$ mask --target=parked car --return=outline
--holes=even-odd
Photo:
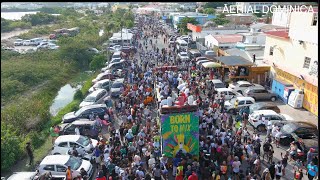
[[[95,121],[94,121],[87,119],[81,119],[74,121],[71,123],[65,123],[60,125],[61,129],[59,133],[61,135],[75,135],[75,128],[78,127],[81,135],[90,137],[97,140],[98,139],[99,131],[93,131],[94,128],[95,130]]]
[[[85,136],[81,135],[61,135],[56,139],[52,148],[51,154],[54,155],[64,155],[68,154],[69,150],[72,150],[74,146],[75,146],[80,156],[84,156],[87,153],[92,153],[92,150],[94,149],[90,149],[90,140],[92,143],[93,148],[95,148],[98,142],[97,140],[89,138]]]
[[[203,63],[210,62],[210,61],[206,59],[207,60],[200,60],[196,62],[196,65],[200,65],[199,66],[203,64]]]
[[[48,45],[48,49],[55,50],[60,48],[61,47],[54,44],[50,43]]]
[[[244,90],[242,94],[245,96],[249,96],[254,98],[256,100],[269,100],[273,101],[273,102],[277,100],[277,96],[276,94],[269,91],[263,87],[253,86]]]
[[[234,98],[233,98],[229,101],[225,101],[224,105],[225,111],[229,113],[234,114],[239,111],[239,109],[244,107],[249,106],[255,103],[255,100],[251,97],[236,97]],[[237,99],[238,101],[238,107],[235,107],[235,103]]]
[[[250,105],[249,110],[250,111],[249,114],[251,114],[255,111],[260,110],[272,110],[276,112],[276,113],[280,113],[280,110],[278,106],[276,106],[278,105],[272,102],[257,102],[257,103]]]
[[[269,119],[273,122],[285,121],[290,120],[292,121],[294,119],[288,115],[284,114],[279,114],[274,111],[270,110],[258,110],[249,115],[249,117],[248,122],[256,129],[261,132],[266,130],[266,126]],[[262,115],[265,117],[266,121],[264,123],[261,119],[261,115]]]
[[[232,89],[228,88],[217,88],[216,91],[217,91],[217,95],[220,96],[222,95],[220,94],[224,94],[225,100],[229,100],[235,97],[240,97],[244,96],[239,93],[232,91]]]
[[[89,92],[90,93],[91,93],[96,90],[100,89],[104,89],[108,91],[110,90],[112,83],[113,82],[109,79],[103,79],[105,80],[101,80],[97,82],[88,90]]]
[[[30,39],[30,45],[34,46],[38,46],[42,41],[42,39],[40,38],[32,38],[34,39]]]
[[[247,89],[249,87],[253,87],[251,86],[258,87],[264,87],[261,85],[257,84],[253,84],[247,81],[236,81],[238,82],[229,84],[229,88],[233,89],[233,90],[242,94],[243,92],[243,90]]]
[[[121,51],[122,47],[121,45],[110,45],[108,48],[108,49],[110,52],[114,52]]]
[[[122,62],[126,61],[125,60],[120,58],[116,58],[112,59],[110,62],[106,62],[105,65],[108,66],[111,64]]]
[[[24,40],[23,42],[23,46],[30,46],[31,45],[31,41],[29,40]]]
[[[115,80],[111,87],[110,91],[111,93],[111,97],[117,97],[122,93],[121,88],[124,88],[125,86],[123,82],[124,82],[124,79],[119,79]]]
[[[79,106],[80,108],[86,106],[96,104],[100,104],[104,103],[104,99],[108,94],[108,92],[104,89],[99,89],[95,91],[94,91],[88,95],[87,96],[80,104]]]
[[[92,165],[89,161],[78,158],[73,156],[67,155],[48,155],[43,159],[38,168],[40,174],[50,171],[52,175],[66,175],[66,173],[68,166],[70,166],[72,171],[72,177],[76,177],[80,175],[80,169],[83,168],[87,173],[89,177],[91,177],[93,173],[94,170]]]
[[[185,61],[189,60],[189,58],[187,52],[180,52],[178,55],[178,59],[182,59],[180,60]]]
[[[106,66],[108,67],[106,68],[111,70],[114,69],[124,69],[126,66],[124,62],[124,61],[119,60],[121,61],[117,63],[108,64],[110,65]]]
[[[211,80],[206,80],[209,81],[208,83],[212,82],[214,86],[215,91],[216,90],[220,88],[226,88],[225,84],[220,80],[218,79],[215,79]]]
[[[297,136],[302,139],[310,139],[317,138],[319,134],[317,126],[313,124],[305,122],[291,122],[286,124],[281,128],[280,132],[281,131],[280,143],[284,145],[288,145],[293,141],[295,140],[293,136],[293,134]]]
[[[113,80],[114,79],[114,75],[110,72],[106,71],[108,72],[104,72],[99,74],[98,75],[95,79],[92,80],[93,85],[94,84],[99,81],[101,80],[108,79]]]
[[[14,46],[22,46],[24,41],[23,39],[16,39],[14,43]]]
[[[70,112],[66,114],[62,117],[62,122],[65,123],[69,123],[81,118],[85,118],[89,119],[89,115],[93,113],[97,114],[98,116],[102,117],[105,115],[106,109],[106,105],[104,104],[95,104],[93,105],[85,106],[76,111]]]
[[[98,54],[101,52],[97,49],[95,48],[89,48],[87,51],[91,53]]]
[[[196,62],[203,60],[208,60],[209,62],[208,58],[201,56],[202,57],[197,57],[196,60]]]
[[[121,50],[123,52],[127,54],[129,54],[132,50],[130,46],[123,46]]]

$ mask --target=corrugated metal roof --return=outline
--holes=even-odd
[[[231,66],[249,66],[253,65],[253,63],[244,58],[240,56],[223,56],[219,57],[216,57],[216,59],[224,65]]]

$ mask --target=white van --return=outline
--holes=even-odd
[[[43,41],[42,40],[41,38],[32,38],[34,39],[30,39],[30,45],[36,46],[41,45],[39,44]]]
[[[241,93],[235,92],[231,89],[229,88],[217,88],[216,91],[217,91],[217,95],[220,96],[221,96],[222,92],[224,94],[225,98],[225,100],[229,100],[235,97],[240,97],[244,96],[240,94]]]
[[[176,41],[177,46],[176,44],[178,51],[182,51],[183,49],[187,50],[188,48],[188,43],[185,41],[180,39]]]

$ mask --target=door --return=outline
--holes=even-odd
[[[64,135],[65,134],[66,135],[70,135],[71,133],[71,135],[75,134],[75,127],[77,127],[73,124],[69,125],[71,126],[66,127]]]
[[[260,90],[260,98],[264,100],[268,100],[272,97],[270,97],[270,93],[266,90]]]
[[[253,104],[254,103],[250,100],[247,100],[245,106],[249,106]]]
[[[53,174],[51,175],[56,175],[55,168],[55,166],[53,165],[45,165],[43,168],[43,172],[39,171],[41,172],[39,173],[50,172]]]
[[[81,145],[75,142],[69,142],[70,146],[70,149],[73,149],[74,145],[75,146],[78,152],[78,154],[84,154],[84,147]]]
[[[245,101],[243,100],[244,101],[239,101],[238,105],[238,109],[239,109],[245,106]]]

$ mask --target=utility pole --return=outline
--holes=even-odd
[[[120,22],[121,28],[121,47],[123,44],[122,32],[123,22],[123,21]]]

